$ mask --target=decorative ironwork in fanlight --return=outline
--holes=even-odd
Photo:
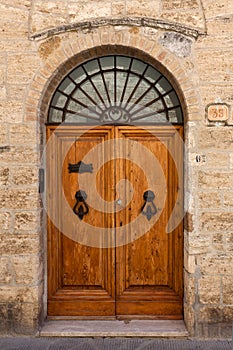
[[[76,67],[66,76],[57,88],[54,94],[50,105],[48,122],[52,124],[57,123],[98,124],[137,124],[172,123],[179,124],[183,122],[182,111],[180,102],[176,92],[167,78],[151,65],[133,57],[118,55],[111,55],[93,59]]]

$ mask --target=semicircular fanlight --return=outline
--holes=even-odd
[[[63,80],[57,88],[50,104],[48,122],[49,124],[57,123],[98,124],[147,124],[166,123],[181,124],[183,120],[181,105],[178,97],[173,87],[166,77],[152,66],[138,59],[131,57],[119,55],[111,55],[93,59],[78,66],[69,73]]]

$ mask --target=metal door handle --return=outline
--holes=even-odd
[[[145,191],[143,195],[143,200],[144,198],[145,202],[142,207],[141,210],[142,214],[146,216],[148,221],[152,218],[152,216],[156,215],[157,211],[158,211],[153,201],[155,197],[155,195],[153,191],[149,190],[147,191]]]
[[[89,209],[85,201],[87,199],[87,195],[85,191],[80,190],[76,192],[75,196],[76,200],[77,200],[75,205],[73,208],[73,212],[78,216],[80,220],[82,220],[84,216],[88,214],[89,210]]]

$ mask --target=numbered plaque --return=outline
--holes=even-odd
[[[225,122],[228,120],[229,114],[228,107],[226,104],[222,104],[221,103],[217,104],[212,104],[207,107],[207,116],[209,121],[214,122]]]

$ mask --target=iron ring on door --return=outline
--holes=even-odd
[[[84,216],[88,214],[89,210],[89,209],[85,201],[87,199],[87,195],[85,191],[80,190],[76,192],[75,197],[77,201],[73,209],[73,212],[78,216],[80,220],[82,220]]]

